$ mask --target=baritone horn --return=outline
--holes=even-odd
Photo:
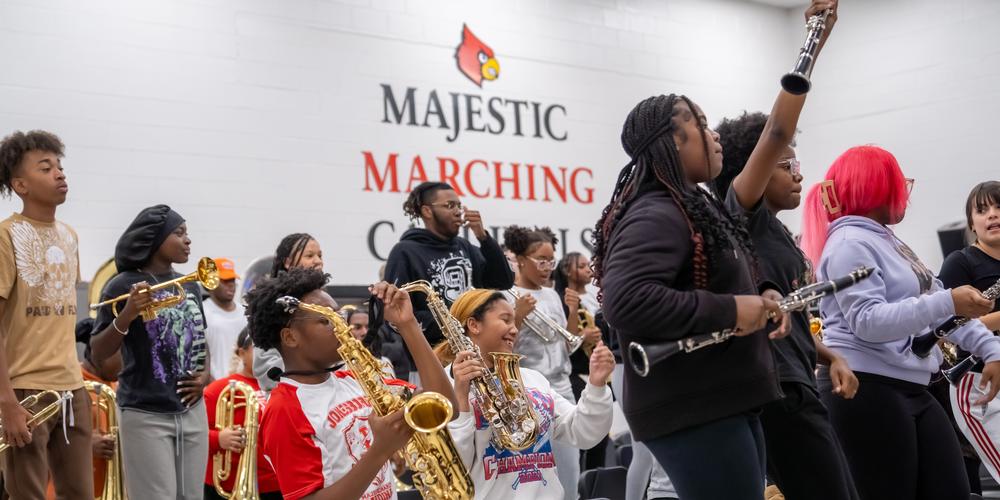
[[[30,395],[21,400],[19,404],[30,413],[30,409],[38,405],[41,400],[46,397],[51,397],[53,401],[36,412],[33,413],[26,423],[30,431],[35,427],[56,415],[59,411],[64,401],[71,399],[72,394],[68,392],[61,394],[53,390],[47,390]],[[0,424],[0,455],[13,445],[6,442],[6,438],[3,435],[3,428]]]
[[[826,28],[826,20],[831,13],[829,9],[809,17],[806,25],[807,35],[795,64],[793,70],[783,76],[780,81],[781,85],[785,91],[795,95],[807,94],[811,87],[810,77],[819,48],[823,32]]]
[[[226,450],[218,452],[213,456],[212,467],[212,478],[217,493],[223,498],[237,500],[259,500],[257,480],[257,439],[260,409],[256,393],[252,387],[242,382],[231,380],[221,393],[216,405],[216,417],[215,428],[220,431],[236,425],[244,431],[246,436],[245,445],[239,459],[233,490],[227,492],[222,483],[228,480],[232,472],[232,451]],[[242,425],[235,423],[235,411],[241,407],[245,409]],[[237,402],[237,398],[242,398],[243,402]]]
[[[117,414],[116,396],[114,391],[107,385],[99,382],[89,381],[84,381],[84,388],[94,396],[93,410],[94,429],[104,435],[108,435],[115,440],[113,456],[106,460],[104,481],[100,495],[95,496],[97,500],[127,500],[127,494],[124,488],[123,466]]]
[[[186,300],[186,293],[182,285],[189,282],[197,281],[207,290],[213,290],[218,286],[219,282],[217,267],[214,260],[204,256],[199,262],[197,270],[184,276],[172,280],[157,284],[141,291],[141,293],[148,293],[169,288],[176,288],[176,293],[162,298],[154,299],[140,312],[144,323],[153,320],[160,309],[176,306]],[[113,305],[113,313],[116,318],[119,312],[116,304],[129,298],[129,294],[123,294],[112,299],[90,305],[90,309],[95,310],[109,304]]]

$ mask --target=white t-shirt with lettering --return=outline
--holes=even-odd
[[[260,436],[265,458],[273,465],[284,499],[295,500],[330,486],[345,476],[371,447],[373,436],[367,420],[372,409],[360,385],[344,372],[336,372],[321,384],[302,384],[285,377],[271,392],[260,425]],[[388,500],[396,498],[393,475],[388,461],[380,470],[361,498],[365,500]]]

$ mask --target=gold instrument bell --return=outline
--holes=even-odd
[[[129,500],[124,488],[124,475],[115,390],[107,385],[99,382],[84,380],[84,388],[93,395],[92,414],[94,429],[100,433],[109,435],[115,439],[114,451],[112,457],[106,460],[105,476],[100,495],[96,495],[96,500]],[[95,462],[101,459],[94,457]]]
[[[186,298],[186,293],[182,285],[189,282],[197,281],[207,290],[213,290],[218,286],[219,282],[217,267],[214,260],[203,256],[199,261],[197,270],[184,276],[172,280],[157,284],[141,291],[141,293],[147,293],[172,287],[176,287],[177,293],[158,299],[153,299],[150,304],[141,310],[141,315],[144,322],[150,321],[156,317],[158,310],[175,306],[183,302]],[[90,305],[90,309],[95,310],[109,304],[113,305],[113,313],[116,318],[119,314],[117,303],[128,299],[129,294],[124,294],[112,299]]]

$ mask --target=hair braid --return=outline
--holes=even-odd
[[[626,210],[628,205],[640,192],[639,186],[649,183],[667,190],[687,223],[693,248],[692,264],[695,286],[702,289],[708,286],[711,261],[720,252],[732,248],[734,239],[743,252],[751,258],[751,270],[756,281],[757,275],[756,258],[749,235],[742,221],[732,216],[719,200],[699,188],[692,189],[685,176],[673,136],[678,130],[678,101],[683,99],[693,111],[695,106],[685,96],[672,95],[652,97],[639,103],[630,113],[623,127],[622,142],[625,150],[634,160],[620,172],[612,198],[595,227],[593,264],[595,279],[600,286],[603,275],[608,240],[615,226]],[[707,156],[707,143],[702,140]]]

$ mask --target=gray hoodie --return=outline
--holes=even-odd
[[[861,265],[875,269],[868,279],[821,300],[820,307],[824,322],[824,344],[845,358],[854,371],[881,375],[920,384],[927,384],[942,362],[942,353],[936,346],[928,358],[920,359],[909,350],[914,336],[928,331],[956,314],[951,295],[906,245],[895,236],[889,228],[866,217],[844,216],[831,223],[817,273],[820,280],[842,277]],[[1000,360],[1000,338],[995,337],[978,319],[967,323],[950,335],[949,340],[988,362]]]

